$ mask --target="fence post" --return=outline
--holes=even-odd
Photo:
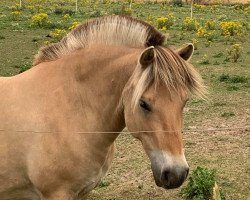
[[[193,0],[191,0],[191,9],[190,7],[191,11],[191,20],[193,17]]]
[[[19,5],[21,10],[22,6],[22,0],[20,0]]]

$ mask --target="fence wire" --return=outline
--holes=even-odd
[[[0,133],[7,132],[27,133],[38,133],[36,134],[43,133],[58,133],[69,132],[79,134],[109,134],[128,133],[164,133],[173,133],[180,132],[177,130],[156,130],[148,131],[150,130],[133,131],[129,131],[124,129],[123,131],[72,131],[68,130],[66,131],[44,131],[26,130],[18,130],[4,129],[0,129]],[[194,132],[212,132],[231,131],[238,131],[236,130],[250,131],[250,125],[246,125],[248,126],[238,127],[230,127],[232,128],[226,127],[217,128],[199,129],[186,129],[182,130],[183,133]]]

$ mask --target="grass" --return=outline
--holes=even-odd
[[[209,89],[208,101],[202,101],[194,98],[188,102],[184,116],[184,129],[206,129],[220,127],[243,127],[249,125],[250,103],[249,91],[250,63],[249,49],[250,43],[249,30],[246,34],[227,39],[216,30],[216,36],[210,42],[203,38],[198,38],[196,31],[186,31],[182,29],[183,19],[191,14],[188,5],[181,7],[158,3],[133,3],[130,11],[128,3],[101,3],[92,5],[80,3],[78,12],[74,13],[74,2],[68,3],[63,2],[56,4],[45,0],[40,9],[35,6],[34,10],[22,8],[20,18],[14,20],[11,14],[14,1],[0,0],[0,76],[10,76],[20,73],[31,66],[34,56],[40,47],[47,43],[52,42],[56,39],[48,37],[49,33],[56,28],[67,30],[74,21],[84,21],[89,18],[99,16],[125,12],[133,16],[147,21],[156,26],[157,18],[173,13],[175,17],[173,26],[165,32],[169,35],[168,44],[179,47],[196,39],[198,43],[198,48],[194,53],[191,63],[198,69]],[[185,152],[192,172],[197,166],[203,166],[215,170],[218,177],[217,183],[222,189],[226,199],[246,200],[249,196],[250,186],[250,162],[249,158],[250,138],[249,129],[242,130],[211,132],[184,132]],[[167,191],[157,187],[154,183],[149,161],[146,156],[141,144],[127,133],[123,133],[117,140],[117,150],[112,167],[99,186],[90,195],[89,200],[120,199],[154,199],[158,200],[169,199],[181,200],[180,189]],[[250,15],[241,9],[230,6],[208,6],[203,9],[194,9],[194,16],[204,25],[207,20],[223,21],[231,21],[250,22]],[[31,26],[31,18],[37,11],[42,12],[47,12],[51,21],[50,27],[37,27]],[[226,51],[235,43],[240,43],[243,49],[240,61],[235,63],[226,60]],[[68,13],[71,19],[62,22],[63,16]]]

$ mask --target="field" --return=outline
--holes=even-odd
[[[131,8],[129,3],[113,3],[109,1],[79,1],[78,12],[75,12],[74,1],[25,0],[20,10],[18,1],[0,0],[0,76],[11,76],[22,72],[31,67],[34,56],[40,47],[59,40],[71,29],[79,23],[88,19],[105,15],[118,14],[127,14],[144,20],[157,27],[168,36],[167,44],[179,47],[190,42],[194,43],[196,49],[191,61],[201,74],[209,90],[208,101],[193,98],[187,104],[184,114],[184,130],[185,152],[192,172],[197,166],[201,166],[216,170],[216,180],[226,199],[231,200],[250,200],[250,194],[250,8],[250,4],[222,5],[194,5],[193,12],[193,18],[190,18],[190,5],[180,7],[165,3],[132,3]],[[93,191],[89,197],[90,200],[151,199],[161,200],[166,199],[182,199],[179,189],[166,191],[155,186],[151,172],[150,164],[139,142],[131,137],[125,130],[117,140],[117,149],[115,158],[111,169],[98,188]]]

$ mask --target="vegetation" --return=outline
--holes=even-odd
[[[213,195],[213,188],[215,184],[215,170],[211,171],[206,168],[201,168],[203,167],[198,166],[193,172],[191,176],[189,177],[187,186],[182,188],[181,193],[182,193],[182,197],[186,199],[203,200],[208,200],[212,199]]]
[[[201,131],[197,132],[191,130],[205,130],[213,128],[229,128],[249,126],[249,112],[250,103],[249,99],[250,59],[250,8],[249,4],[241,5],[206,5],[194,4],[193,11],[193,18],[190,17],[190,6],[176,1],[158,3],[149,1],[142,2],[128,1],[115,2],[107,0],[99,1],[79,0],[77,13],[75,9],[75,1],[71,0],[23,0],[21,9],[18,0],[0,0],[0,76],[12,76],[27,70],[32,64],[34,56],[40,47],[58,41],[68,32],[86,20],[95,17],[117,14],[126,14],[144,20],[158,28],[168,36],[167,44],[179,47],[186,43],[194,43],[196,49],[191,62],[199,71],[209,89],[208,102],[193,99],[188,102],[184,111],[184,130],[190,130],[183,135],[185,144],[185,151],[191,170],[199,166],[205,166],[210,169],[216,169],[217,178],[216,182],[223,189],[226,199],[246,200],[249,196],[250,164],[249,156],[250,140],[249,128],[228,131],[212,132]],[[178,190],[166,191],[155,186],[152,176],[149,162],[140,144],[128,134],[123,133],[117,140],[117,151],[113,165],[109,173],[101,183],[99,187],[89,196],[90,200],[119,199],[182,199]]]

